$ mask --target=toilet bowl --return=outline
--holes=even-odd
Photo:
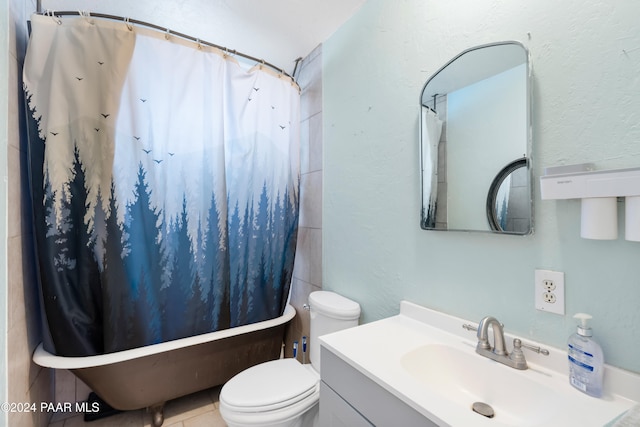
[[[332,292],[318,291],[310,294],[309,298],[310,314],[310,338],[311,364],[302,364],[298,360],[289,358],[266,362],[252,367],[236,375],[225,384],[220,392],[219,407],[222,417],[229,427],[247,427],[251,426],[274,427],[308,427],[316,425],[318,416],[320,373],[320,351],[319,336],[351,327],[357,326],[361,308],[357,303]]]
[[[294,359],[288,358],[263,363],[252,367],[238,374],[225,384],[220,395],[220,411],[223,418],[229,427],[242,426],[288,427],[308,425],[301,422],[304,414],[307,420],[317,414],[317,407],[319,396],[319,373]]]

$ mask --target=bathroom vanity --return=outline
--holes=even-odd
[[[367,426],[371,425],[436,426],[560,426],[575,425],[606,426],[640,402],[640,376],[617,368],[605,366],[605,395],[600,400],[581,393],[570,386],[567,377],[567,352],[546,346],[547,356],[524,349],[529,369],[517,370],[476,353],[476,333],[470,330],[478,323],[454,317],[407,302],[402,302],[399,315],[321,337],[321,375],[320,426]],[[472,409],[478,403],[489,406],[494,415],[490,418]],[[505,333],[507,348],[511,352],[514,336]],[[540,344],[527,342],[535,347]]]
[[[404,426],[424,426],[429,427],[438,425],[428,420],[419,412],[354,367],[325,347],[321,349],[322,378],[320,393],[321,398],[320,413],[321,426],[351,426],[355,427],[376,425],[377,426],[393,425]]]

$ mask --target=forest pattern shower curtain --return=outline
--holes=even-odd
[[[32,16],[32,31],[24,67],[24,86],[30,112],[29,141],[30,172],[40,285],[45,327],[49,334],[44,348],[62,356],[82,356],[122,350],[269,319],[282,314],[289,291],[295,250],[298,216],[299,161],[299,90],[291,80],[258,66],[248,71],[218,50],[122,23],[85,17],[59,19],[45,16]]]

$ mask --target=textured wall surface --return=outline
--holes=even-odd
[[[35,365],[31,360],[31,356],[41,338],[40,322],[34,266],[33,238],[30,223],[31,213],[27,188],[27,166],[26,162],[27,144],[24,123],[24,102],[22,94],[22,67],[27,41],[27,11],[30,6],[28,0],[12,0],[8,3],[7,26],[0,25],[3,32],[6,27],[8,38],[8,75],[0,79],[5,84],[4,91],[0,91],[0,98],[8,100],[8,106],[7,117],[7,142],[0,140],[0,144],[7,167],[4,181],[7,191],[2,193],[6,208],[0,209],[6,220],[6,252],[2,259],[7,265],[3,280],[8,286],[0,292],[6,293],[8,305],[6,312],[7,326],[6,344],[7,360],[7,375],[2,375],[7,392],[5,402],[49,402],[53,400],[53,371]],[[6,426],[47,426],[51,414],[40,412],[30,412],[8,412]],[[0,425],[4,425],[0,418]]]
[[[600,169],[640,166],[640,24],[640,3],[632,0],[605,2],[591,0],[558,2],[547,0],[532,2],[453,0],[445,2],[417,0],[393,1],[371,0],[323,46],[324,153],[323,218],[323,286],[361,302],[364,322],[396,314],[403,299],[475,321],[490,313],[502,321],[508,331],[563,349],[568,336],[574,329],[573,313],[583,311],[592,314],[595,337],[601,342],[608,363],[640,373],[640,244],[619,239],[614,241],[583,240],[579,236],[580,201],[541,201],[537,180],[545,166],[592,162]],[[474,233],[422,231],[419,226],[420,192],[418,135],[419,93],[426,79],[454,55],[471,46],[503,40],[519,40],[529,48],[533,66],[533,161],[535,209],[535,235],[524,237]],[[540,312],[534,309],[534,271],[538,267],[566,272],[566,316]]]
[[[4,84],[0,89],[0,177],[2,177],[2,186],[0,190],[0,212],[6,216],[7,187],[5,183],[7,179],[7,158],[6,153],[8,141],[8,92],[8,85]],[[7,284],[6,243],[6,223],[1,223],[0,228],[0,241],[4,243],[0,247],[0,312],[7,313]],[[7,327],[7,316],[0,317],[0,377],[6,378],[7,372],[7,353],[6,349]],[[8,0],[1,0],[0,5],[1,10],[0,15],[0,43],[4,46],[8,46],[9,30],[9,24],[8,14],[9,4]],[[0,58],[0,82],[7,82],[9,73],[9,61],[10,55],[3,50],[3,54]],[[7,384],[0,383],[0,401],[7,402]],[[0,424],[7,424],[7,413],[0,413]]]

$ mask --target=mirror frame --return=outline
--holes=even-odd
[[[486,202],[486,213],[491,231],[493,231],[510,234],[523,234],[502,229],[497,215],[496,206],[498,193],[505,179],[514,172],[519,169],[524,167],[529,169],[528,160],[525,156],[508,164],[496,175],[490,186]]]
[[[533,100],[532,85],[532,71],[531,60],[529,51],[524,44],[518,41],[503,41],[479,45],[467,49],[455,56],[436,71],[424,84],[420,93],[420,117],[424,108],[429,108],[435,111],[423,99],[426,88],[440,73],[457,60],[468,53],[485,48],[506,45],[515,45],[521,47],[525,55],[526,73],[525,79],[526,89],[526,152],[524,156],[511,162],[496,175],[487,194],[487,216],[488,226],[487,230],[457,228],[438,228],[425,226],[427,219],[424,215],[425,209],[424,178],[425,167],[424,163],[422,136],[424,125],[422,118],[420,118],[420,133],[419,141],[420,149],[420,178],[421,200],[420,225],[423,230],[444,231],[460,231],[515,235],[530,235],[534,233],[534,189],[532,167],[532,104]],[[489,199],[494,199],[500,184],[504,178],[503,173],[509,166],[518,163],[521,168],[523,161],[527,169],[530,218],[529,230],[525,232],[518,232],[504,231],[491,222],[491,218],[495,218],[495,213],[489,214]],[[498,180],[498,186],[494,186]]]

